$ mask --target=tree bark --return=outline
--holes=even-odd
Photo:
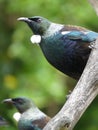
[[[68,130],[72,130],[77,123],[80,118],[83,114],[87,108],[97,95],[98,93],[98,38],[94,44],[94,48],[93,46],[89,59],[82,75],[76,86],[71,94],[69,98],[66,102],[63,107],[60,111],[55,117],[51,119],[49,123],[45,126],[44,130],[58,130],[63,129],[63,128]],[[98,6],[98,1],[96,0],[89,0],[90,2],[94,7],[97,13],[98,13],[96,6],[97,8]]]
[[[98,14],[98,0],[89,0],[89,1],[93,7],[96,12],[97,16]]]

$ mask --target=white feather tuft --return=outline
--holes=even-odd
[[[32,35],[30,39],[33,44],[35,43],[38,44],[41,42],[41,36],[39,35],[33,35],[33,37]]]
[[[15,114],[14,112],[13,118],[18,122],[21,116],[22,115],[18,112],[16,112]]]

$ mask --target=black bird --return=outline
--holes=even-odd
[[[8,125],[8,123],[1,115],[0,117],[0,126],[4,126]]]
[[[49,63],[62,72],[75,79],[79,79],[84,69],[86,64],[93,45],[93,44],[98,36],[98,33],[95,32],[82,27],[70,25],[66,25],[54,23],[45,18],[44,18],[40,16],[33,16],[35,17],[26,18],[24,17],[18,18],[18,20],[26,22],[31,29],[35,35],[31,38],[31,41],[34,42],[39,43],[39,45],[44,55],[48,61]]]
[[[7,103],[9,103],[14,105],[21,114],[21,116],[18,122],[18,129],[21,130],[42,130],[45,125],[47,124],[50,119],[50,117],[49,117],[37,108],[37,107],[32,100],[29,99],[24,97],[20,97],[18,98],[6,99],[2,102]]]

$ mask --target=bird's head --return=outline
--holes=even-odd
[[[3,100],[4,103],[9,103],[13,105],[17,108],[20,113],[22,113],[26,111],[27,110],[32,107],[35,108],[36,108],[36,107],[33,101],[27,98],[23,97],[21,97],[17,98],[7,99]]]
[[[49,20],[40,16],[33,16],[35,17],[25,18],[27,17],[22,17],[18,18],[19,21],[23,21],[26,22],[33,32],[34,34],[39,35],[44,35],[44,34],[47,30],[49,27],[51,23]]]

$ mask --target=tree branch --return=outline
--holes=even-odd
[[[69,129],[67,130],[72,130],[76,124],[87,108],[96,96],[97,96],[98,92],[98,38],[95,43],[94,48],[93,48],[90,56],[84,71],[81,77],[76,86],[71,94],[69,98],[66,102],[63,107],[57,115],[53,118],[50,121],[45,127],[44,130],[60,130],[62,128]],[[98,0],[88,0],[94,5],[95,5],[94,8],[98,7]],[[94,1],[97,2],[97,3],[94,4]]]
[[[85,111],[86,109],[90,104],[96,96],[98,93],[98,61],[98,41],[97,39],[94,49],[92,51],[86,67],[79,81],[73,91],[69,98],[59,113],[53,118],[51,120],[48,124],[44,129],[45,130],[59,130],[60,128],[67,127],[68,130],[72,130],[82,115]]]
[[[93,7],[96,12],[97,16],[98,14],[98,0],[89,0],[89,1]]]

